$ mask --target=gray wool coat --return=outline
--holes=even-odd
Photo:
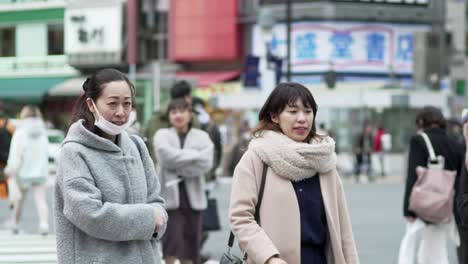
[[[180,205],[179,185],[175,182],[179,179],[184,181],[191,208],[195,210],[202,210],[207,207],[207,203],[205,191],[205,179],[204,175],[211,169],[213,161],[213,153],[214,147],[212,142],[207,133],[199,129],[191,128],[186,136],[184,147],[181,149],[180,138],[174,128],[164,128],[158,130],[154,137],[154,148],[158,162],[156,167],[161,178],[162,189],[161,194],[166,201],[166,209],[171,210],[178,209]]]
[[[164,216],[164,222],[167,223],[167,214],[164,208],[164,201],[159,194],[160,186],[151,158],[142,140],[137,137],[130,138],[126,132],[122,132],[116,144],[89,131],[78,121],[71,126],[60,153],[55,191],[54,209],[57,243],[58,263],[65,264],[97,263],[102,264],[120,263],[125,264],[148,264],[161,263],[161,257],[157,248],[157,242],[165,232],[166,225],[154,238],[156,214]]]

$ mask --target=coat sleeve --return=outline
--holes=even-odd
[[[255,173],[255,161],[252,159],[254,154],[248,151],[240,161],[234,172],[231,193],[230,211],[229,212],[231,227],[235,236],[239,241],[241,248],[248,254],[249,258],[252,258],[254,263],[265,263],[271,256],[279,254],[279,250],[275,246],[264,230],[258,224],[254,219],[255,209],[258,198],[258,189],[256,173],[261,173],[261,171]]]
[[[344,191],[343,186],[341,182],[340,177],[337,177],[337,188],[338,200],[339,216],[341,235],[341,239],[343,254],[347,264],[359,264],[359,259],[356,247],[352,230],[352,227],[347,206],[347,204]]]
[[[202,144],[203,148],[196,150],[198,154],[198,159],[192,161],[189,165],[177,168],[176,171],[177,175],[181,175],[183,177],[190,178],[203,176],[206,173],[212,168],[214,153],[213,155],[214,148],[213,144],[208,135],[204,133],[204,136],[199,139],[205,143]]]
[[[403,213],[405,217],[416,217],[415,213],[409,210],[409,200],[412,189],[417,179],[416,168],[418,166],[422,166],[426,167],[427,163],[428,153],[424,144],[424,142],[421,136],[416,135],[411,138],[408,159],[408,168],[405,188],[403,209]]]
[[[24,140],[21,139],[22,135],[21,132],[18,132],[13,134],[10,144],[9,154],[7,162],[7,165],[5,169],[5,174],[9,177],[15,177],[17,174],[20,168],[22,160],[22,156],[24,145]]]
[[[93,178],[84,159],[80,154],[64,145],[62,149],[58,170],[59,175],[63,178],[57,183],[61,185],[64,206],[63,211],[64,216],[73,224],[78,228],[90,236],[100,239],[112,241],[150,240],[154,234],[155,226],[155,209],[153,205],[149,204],[123,204],[103,202],[101,192],[96,186]]]
[[[163,166],[165,168],[172,170],[189,165],[194,161],[199,159],[199,152],[193,149],[181,149],[170,144],[167,139],[167,132],[164,130],[158,130],[154,137],[154,148],[157,159]]]
[[[157,239],[161,239],[165,232],[167,227],[168,215],[165,209],[165,201],[160,195],[161,186],[155,169],[154,164],[150,156],[149,152],[141,138],[135,136],[137,146],[140,152],[140,154],[143,164],[146,177],[147,186],[148,192],[148,203],[152,205],[159,213],[159,215],[162,215],[164,220],[164,224],[160,230],[157,235]]]

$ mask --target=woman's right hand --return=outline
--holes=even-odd
[[[288,263],[283,260],[277,257],[272,257],[270,258],[269,258],[265,264],[286,264]]]
[[[159,233],[161,229],[164,224],[164,219],[162,214],[157,210],[156,209],[154,213],[155,217],[155,232]]]

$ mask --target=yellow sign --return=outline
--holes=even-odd
[[[207,100],[211,97],[215,95],[222,94],[233,94],[238,93],[242,91],[241,83],[239,82],[223,82],[225,83],[220,83],[212,84],[207,87],[197,87],[194,92],[195,95],[201,98],[206,101]]]

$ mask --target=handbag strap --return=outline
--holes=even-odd
[[[424,140],[429,153],[429,156],[430,160],[436,160],[436,157],[435,152],[428,136],[425,132],[420,132],[420,134],[423,138]]]
[[[255,210],[255,219],[260,226],[260,212],[259,214],[261,204],[262,202],[265,185],[266,180],[266,176],[268,168],[268,166],[264,161],[263,163],[263,167],[262,176],[258,197],[258,199]],[[228,242],[228,248],[232,248],[234,243],[235,237],[232,231],[233,230],[231,230]],[[244,258],[246,258],[245,255]]]

